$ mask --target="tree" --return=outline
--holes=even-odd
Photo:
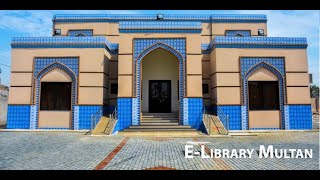
[[[319,87],[317,85],[313,84],[311,85],[310,86],[310,96],[313,98],[319,97]]]

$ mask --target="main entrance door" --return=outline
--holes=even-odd
[[[171,111],[171,81],[169,80],[149,80],[149,112],[152,113],[170,113]]]

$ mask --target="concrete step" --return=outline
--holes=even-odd
[[[177,125],[156,125],[158,126],[150,125],[142,125],[138,126],[131,126],[128,128],[133,129],[191,129],[191,126]]]
[[[150,117],[174,117],[178,118],[178,114],[174,113],[143,113],[142,116],[143,118]]]
[[[172,119],[176,120],[180,118],[177,117],[141,117],[141,119],[147,119],[145,120],[150,119],[165,119],[163,120],[168,119],[168,120]]]
[[[141,122],[179,122],[179,120],[177,119],[141,119]]]
[[[198,131],[156,131],[158,132],[146,131],[142,132],[136,131],[122,131],[117,134],[121,136],[144,137],[162,137],[160,138],[166,137],[170,138],[175,137],[207,137],[209,136]]]
[[[162,122],[141,122],[140,125],[142,126],[146,125],[144,126],[156,126],[161,125],[172,126],[179,125],[179,123],[177,122],[168,122],[170,123]]]
[[[175,128],[171,129],[166,128],[160,129],[162,128],[154,128],[150,129],[146,128],[137,128],[133,129],[129,128],[130,129],[124,129],[124,132],[158,132],[162,131],[169,132],[178,132],[176,133],[181,132],[197,132],[197,130],[189,128],[185,129],[179,129]]]

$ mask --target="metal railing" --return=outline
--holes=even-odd
[[[114,128],[118,119],[117,106],[116,106],[114,110],[110,115],[109,113],[109,120],[104,132],[107,134],[112,134]]]
[[[91,125],[89,133],[92,134],[92,132],[95,128],[100,119],[103,114],[103,106],[101,106],[97,112],[93,114],[91,114]]]
[[[219,116],[219,119],[222,123],[223,124],[226,131],[226,134],[229,134],[229,119],[228,115],[225,114],[222,110],[219,105],[216,104],[217,109],[217,113],[216,111],[218,118]]]
[[[211,134],[211,123],[212,119],[208,113],[207,112],[205,108],[206,107],[203,107],[203,111],[202,115],[203,117],[202,119],[206,130],[209,135]]]

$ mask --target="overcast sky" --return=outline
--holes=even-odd
[[[313,74],[314,83],[319,84],[319,43],[320,11],[312,11],[288,10],[284,11],[264,10],[258,10],[254,11],[250,10],[237,10],[229,11],[217,10],[211,11],[185,10],[143,10],[139,11],[129,10],[108,10],[104,11],[102,10],[94,11],[90,10],[68,11],[53,11],[48,10],[40,11],[0,11],[0,67],[3,71],[0,75],[2,84],[9,85],[10,81],[10,66],[11,62],[10,51],[10,42],[12,37],[27,36],[51,36],[52,26],[52,18],[54,14],[87,14],[91,13],[94,14],[99,13],[122,14],[154,14],[158,13],[169,14],[266,14],[268,19],[268,37],[306,37],[309,45],[308,48],[308,54],[309,72]]]

